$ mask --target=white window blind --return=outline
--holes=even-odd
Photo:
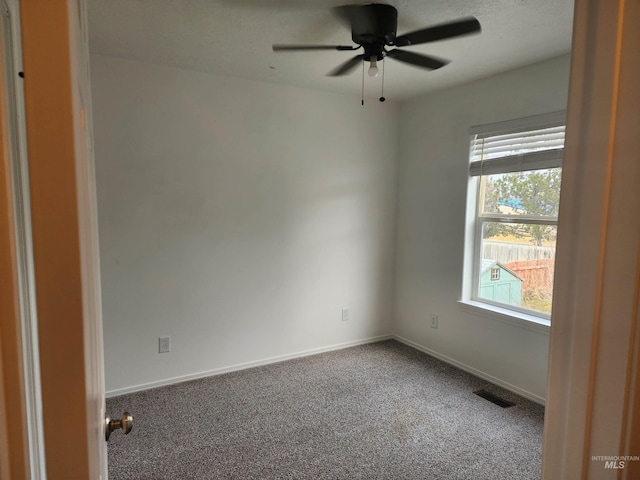
[[[565,131],[565,125],[557,124],[534,129],[507,132],[477,133],[472,137],[470,157],[470,175],[474,176],[562,167],[562,161]]]

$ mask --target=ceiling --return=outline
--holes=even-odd
[[[326,73],[352,56],[354,52],[329,51],[273,52],[270,45],[277,43],[351,45],[350,31],[332,15],[331,8],[349,2],[332,0],[88,0],[90,52],[157,64],[255,80],[344,93],[360,98],[362,78],[360,69],[344,77],[327,77]],[[476,17],[482,25],[482,33],[405,48],[412,51],[452,60],[449,65],[434,71],[423,70],[389,59],[385,61],[384,96],[391,100],[402,100],[448,86],[461,83],[570,52],[573,8],[573,0],[391,0],[386,2],[398,8],[398,35],[425,27],[471,15]],[[380,97],[381,77],[372,79],[365,75],[366,97]]]

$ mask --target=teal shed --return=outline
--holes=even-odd
[[[522,306],[522,292],[524,279],[498,261],[483,258],[481,268],[479,291],[479,297],[489,300],[516,306]]]

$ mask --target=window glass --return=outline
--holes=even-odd
[[[481,214],[493,214],[543,216],[557,217],[558,213],[561,173],[561,168],[548,169],[488,175],[481,176],[482,187]]]

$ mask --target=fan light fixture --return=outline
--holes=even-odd
[[[377,66],[377,60],[376,56],[371,56],[370,59],[370,66],[368,70],[368,76],[371,77],[377,77],[379,74],[379,69]]]

